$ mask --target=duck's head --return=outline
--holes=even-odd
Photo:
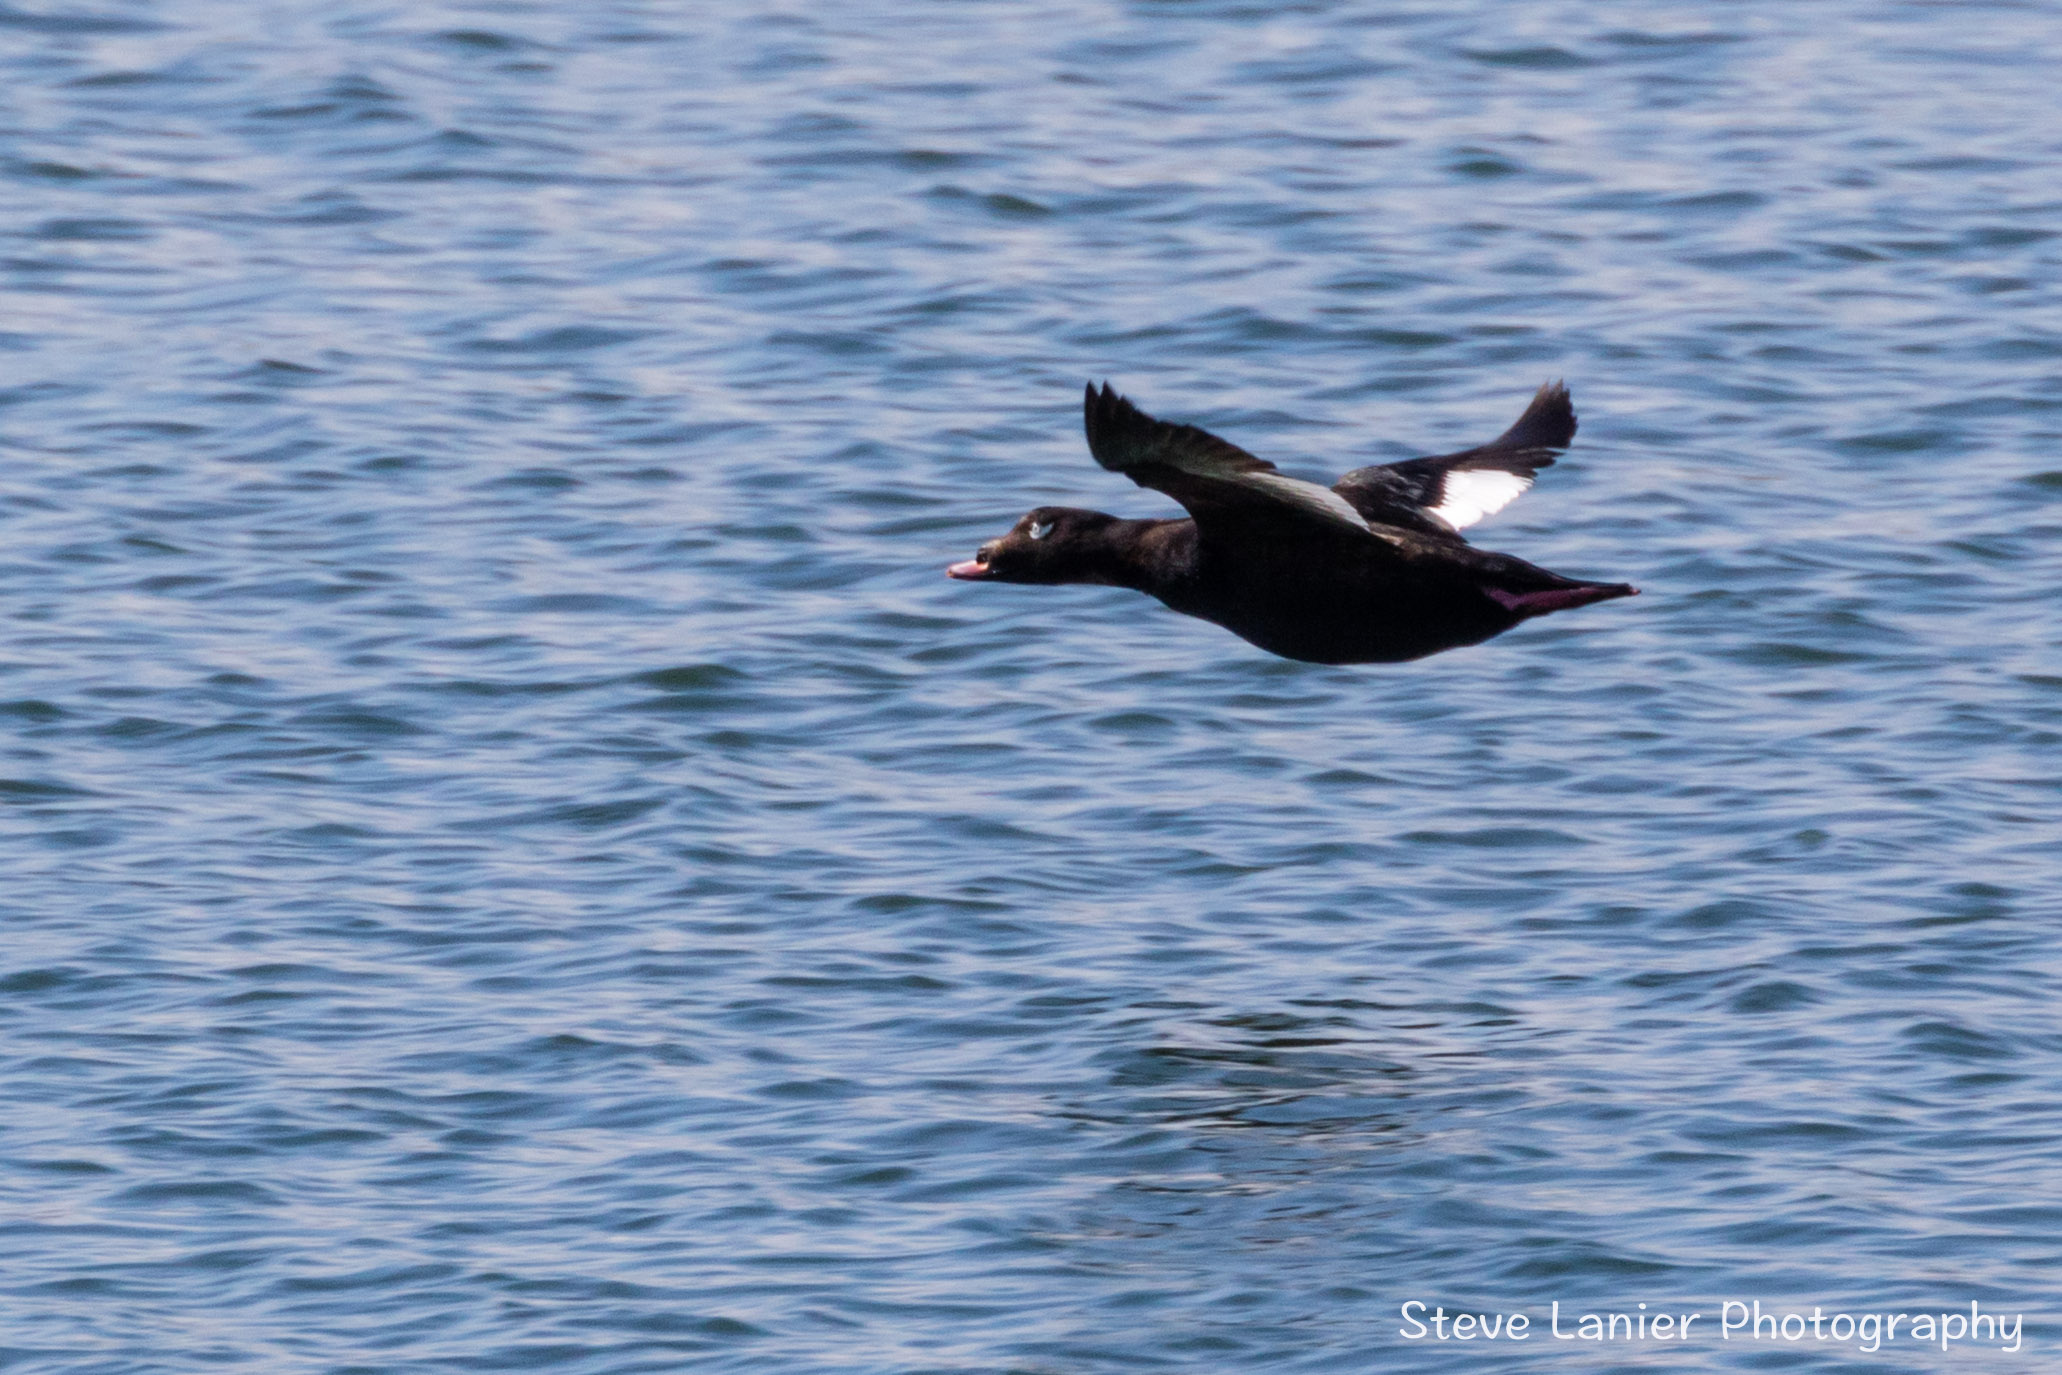
[[[945,571],[954,579],[1040,584],[1100,581],[1095,572],[1103,541],[1099,537],[1119,521],[1108,514],[1075,508],[1040,507],[1024,515],[1005,535],[981,545],[972,560],[951,565]]]

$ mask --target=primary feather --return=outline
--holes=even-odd
[[[1090,383],[1084,396],[1084,420],[1090,452],[1103,468],[1130,476],[1138,485],[1166,492],[1195,512],[1196,507],[1236,502],[1239,494],[1258,495],[1364,534],[1372,534],[1367,521],[1349,500],[1329,488],[1280,473],[1274,465],[1199,427],[1161,421],[1147,415],[1104,383],[1100,389]]]

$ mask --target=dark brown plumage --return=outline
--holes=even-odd
[[[1472,548],[1457,531],[1515,499],[1573,438],[1577,424],[1566,389],[1557,383],[1542,387],[1516,425],[1476,450],[1355,469],[1328,489],[1281,474],[1269,463],[1200,428],[1155,420],[1108,387],[1087,387],[1083,414],[1090,451],[1099,464],[1176,499],[1190,519],[1130,520],[1076,508],[1040,507],[948,573],[955,578],[1038,584],[1089,583],[1128,587],[1154,596],[1173,609],[1217,624],[1283,657],[1332,664],[1403,661],[1488,639],[1534,616],[1636,593],[1635,587],[1565,578],[1511,556]]]

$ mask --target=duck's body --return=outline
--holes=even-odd
[[[1637,592],[1631,586],[1568,579],[1507,555],[1472,548],[1457,530],[1512,500],[1573,436],[1576,422],[1564,387],[1544,386],[1520,421],[1495,442],[1463,453],[1358,469],[1328,489],[1282,475],[1265,462],[1198,428],[1155,421],[1106,387],[1087,389],[1085,416],[1091,451],[1101,464],[1172,496],[1191,512],[1188,520],[1130,520],[1075,508],[1038,508],[969,561],[947,569],[953,577],[1029,583],[1097,583],[1126,587],[1154,596],[1174,610],[1218,624],[1266,651],[1294,659],[1331,664],[1402,661],[1484,641],[1534,616]]]

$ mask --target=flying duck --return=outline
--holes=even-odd
[[[1578,427],[1567,389],[1558,382],[1543,385],[1516,423],[1492,442],[1463,452],[1355,469],[1328,488],[1296,478],[1201,428],[1154,419],[1105,384],[1086,387],[1084,415],[1089,451],[1100,465],[1171,497],[1187,510],[1189,519],[1127,519],[1079,508],[1039,507],[946,573],[954,579],[1036,584],[1101,583],[1145,592],[1176,611],[1214,623],[1274,655],[1323,664],[1400,662],[1487,640],[1536,616],[1638,593],[1632,585],[1568,579],[1512,556],[1474,548],[1458,532],[1514,501],[1571,441]]]

